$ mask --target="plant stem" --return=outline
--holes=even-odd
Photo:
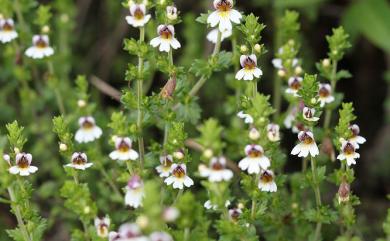
[[[21,231],[24,239],[26,241],[32,241],[29,235],[28,231],[22,218],[21,212],[19,207],[16,203],[16,200],[13,188],[12,187],[8,187],[7,189],[12,203],[14,203],[14,209],[16,218]]]
[[[320,188],[319,189],[318,175],[316,163],[316,161],[314,157],[311,157],[311,163],[313,182],[313,187],[315,195],[317,211],[319,210],[321,205],[322,205],[321,199]],[[316,225],[314,240],[315,241],[320,240],[322,223],[319,220]]]
[[[277,76],[277,70],[274,75],[275,77],[274,85],[273,90],[273,106],[275,109],[274,117],[274,121],[275,121],[279,118],[281,110],[281,105],[282,97],[281,93],[282,81],[281,77]],[[274,27],[277,27],[277,22],[279,18],[280,14],[280,10],[275,6],[275,3],[272,4],[273,18],[273,23]],[[280,45],[280,39],[278,35],[278,31],[275,31],[274,34],[273,38],[274,48],[273,46],[274,53],[277,53],[279,45]]]
[[[142,126],[143,114],[141,104],[142,106],[143,86],[143,81],[141,77],[143,70],[143,57],[139,56],[138,59],[138,75],[139,77],[137,81],[137,127],[139,132],[138,139],[139,152],[140,164],[140,168],[142,171],[144,164],[144,143],[142,130]],[[141,43],[144,42],[145,36],[145,30],[142,26],[140,29],[140,36],[139,40]]]
[[[195,96],[207,80],[208,79],[204,76],[202,76],[193,87],[190,91],[189,94],[189,96]],[[218,34],[217,41],[214,47],[213,53],[212,54],[212,58],[220,52],[221,44],[222,34],[218,29]]]
[[[99,168],[102,174],[106,180],[106,181],[118,197],[122,198],[122,195],[117,187],[111,178],[106,171],[101,165],[100,168]]]
[[[252,199],[251,210],[251,218],[254,219],[255,218],[256,208],[256,203],[255,199]]]
[[[333,93],[335,92],[336,84],[337,64],[338,65],[337,61],[335,61],[333,62],[331,78],[330,80],[331,82],[331,89]],[[328,128],[329,128],[331,120],[332,114],[332,110],[328,109],[327,109],[325,114],[324,125],[323,127],[326,132]]]
[[[187,241],[190,233],[190,230],[187,226],[184,231],[184,238],[183,236],[184,241]]]
[[[58,83],[53,83],[54,92],[55,94],[58,107],[61,113],[61,114],[65,114],[65,109],[63,99],[61,93],[57,87],[55,86],[58,86]],[[54,70],[53,63],[49,60],[47,63],[50,76],[49,77],[49,81],[52,78],[54,78]]]
[[[174,206],[182,194],[183,193],[183,189],[180,189],[173,203]]]

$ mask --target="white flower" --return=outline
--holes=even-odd
[[[332,91],[331,86],[330,84],[326,84],[320,83],[319,86],[318,97],[319,95],[320,106],[323,107],[327,104],[328,104],[334,101],[335,99],[331,94]]]
[[[289,129],[292,127],[292,123],[295,121],[296,115],[296,114],[291,112],[289,113],[288,113],[284,120],[284,122],[283,122],[285,127]]]
[[[242,119],[244,119],[244,122],[247,124],[252,124],[253,122],[254,121],[252,116],[248,114],[246,114],[242,111],[241,111],[237,113],[237,116]]]
[[[11,19],[0,19],[0,42],[5,43],[11,42],[14,39],[18,37],[18,33],[15,31],[14,26],[14,21]]]
[[[272,142],[276,142],[280,140],[280,129],[279,125],[272,123],[271,123],[267,125],[267,135],[268,139]]]
[[[49,39],[48,35],[34,35],[32,39],[33,46],[29,47],[25,52],[26,55],[34,59],[41,59],[45,57],[48,57],[54,54],[54,52],[53,48],[49,46]]]
[[[151,16],[150,14],[145,15],[146,13],[146,8],[145,4],[131,4],[130,7],[130,16],[126,16],[126,20],[128,24],[134,27],[142,27],[150,20]]]
[[[219,30],[217,29],[212,29],[207,35],[207,39],[211,42],[215,44],[217,43],[218,36]],[[226,30],[222,32],[221,33],[221,41],[222,41],[227,38],[229,38],[232,34],[232,30]]]
[[[81,117],[78,122],[80,127],[77,131],[75,135],[75,140],[80,143],[84,143],[91,142],[98,138],[102,135],[102,131],[100,127],[96,126],[94,117],[88,116],[86,117]]]
[[[238,221],[239,217],[241,216],[242,212],[241,208],[233,208],[228,210],[229,215],[229,219],[235,222]]]
[[[232,9],[233,7],[233,0],[214,0],[214,8],[217,10],[213,12],[208,16],[207,23],[211,25],[211,27],[216,27],[219,23],[219,30],[222,32],[226,30],[231,30],[232,28],[232,22],[238,24],[240,23],[240,18],[241,20],[242,16],[237,10]]]
[[[229,169],[226,168],[226,158],[221,156],[222,157],[215,157],[211,159],[209,168],[203,165],[199,165],[199,172],[202,177],[208,177],[209,182],[214,182],[229,181],[233,176],[233,172]]]
[[[258,187],[261,191],[268,192],[276,192],[277,190],[277,186],[274,180],[274,174],[272,171],[268,170],[264,170],[261,175],[259,179]]]
[[[173,21],[177,19],[178,15],[178,12],[176,7],[174,6],[167,6],[166,9],[166,15],[168,19]]]
[[[299,97],[298,93],[297,95],[299,89],[301,88],[302,82],[303,81],[302,77],[293,76],[288,79],[288,87],[285,92],[288,94],[290,94],[296,97]]]
[[[157,29],[157,32],[159,36],[151,40],[150,44],[154,47],[158,47],[159,45],[159,51],[164,52],[169,52],[172,46],[173,49],[177,49],[181,47],[181,45],[178,40],[174,37],[175,33],[173,25],[159,25]]]
[[[172,185],[173,183],[173,188],[176,189],[182,189],[185,187],[183,186],[189,187],[193,185],[194,183],[192,179],[186,175],[186,165],[184,164],[173,164],[171,168],[171,176],[167,177],[164,182],[168,185]]]
[[[173,241],[173,238],[168,233],[164,232],[153,232],[150,236],[150,241]]]
[[[82,170],[84,170],[92,166],[94,164],[92,163],[88,163],[87,155],[85,153],[79,152],[74,152],[71,158],[71,163],[64,166],[69,167],[71,167],[75,169]]]
[[[239,162],[239,165],[240,169],[244,171],[247,170],[249,174],[256,174],[260,173],[261,169],[262,169],[266,170],[270,165],[270,160],[264,155],[264,151],[262,147],[259,145],[247,145],[245,148],[245,152],[247,156]]]
[[[303,118],[308,121],[315,122],[319,120],[319,119],[320,118],[315,116],[315,112],[316,112],[314,108],[304,107],[303,110],[302,115],[303,113]]]
[[[254,127],[252,127],[249,132],[249,138],[252,140],[258,140],[260,137],[260,132]]]
[[[319,154],[319,150],[315,142],[313,133],[309,131],[300,131],[298,135],[298,140],[299,138],[300,143],[295,146],[291,152],[292,155],[297,155],[300,157],[307,157],[309,154],[313,157],[318,155]]]
[[[108,237],[108,231],[110,224],[110,218],[108,216],[101,218],[97,217],[95,218],[94,223],[97,233],[98,236],[102,238],[104,238]]]
[[[113,234],[114,239],[108,239],[111,241],[148,241],[150,240],[146,237],[142,235],[140,227],[137,224],[133,223],[124,223],[126,224],[122,224],[119,228],[118,233],[116,233],[116,236]]]
[[[125,197],[125,204],[134,208],[138,208],[138,207],[142,206],[142,202],[144,195],[144,187],[143,183],[141,179],[138,175],[134,175],[129,181],[126,187],[125,188],[126,192]]]
[[[216,210],[218,207],[218,205],[214,204],[212,204],[210,200],[207,200],[204,204],[203,206],[208,210],[213,209],[211,210]]]
[[[348,140],[351,142],[353,142],[359,149],[359,146],[360,144],[364,144],[366,141],[367,140],[363,137],[359,135],[360,131],[360,129],[358,125],[354,124],[349,127],[352,133],[352,137]]]
[[[171,167],[173,162],[173,158],[172,155],[163,155],[165,156],[160,156],[160,165],[156,167],[156,171],[159,173],[160,177],[167,177],[170,175],[171,171]]]
[[[356,152],[356,148],[357,150],[358,148],[357,144],[354,143],[343,139],[341,139],[341,152],[337,157],[338,160],[345,160],[347,161],[347,165],[350,166],[353,164],[356,164],[356,159],[360,158],[360,154]]]
[[[243,80],[241,79],[247,80],[249,81],[255,79],[253,78],[258,78],[263,74],[261,70],[257,66],[257,59],[256,55],[252,54],[250,55],[241,55],[240,60],[240,62],[242,69],[238,71],[235,77],[238,80]]]
[[[173,222],[179,217],[180,213],[178,209],[174,207],[168,207],[164,209],[163,213],[162,217],[163,215],[163,220],[167,222]]]
[[[113,160],[125,161],[130,160],[134,160],[138,159],[139,155],[136,151],[132,149],[132,140],[128,137],[118,137],[116,138],[115,139],[115,146],[116,150],[112,151],[109,155],[109,157]]]
[[[32,155],[29,153],[20,153],[16,154],[16,165],[13,166],[9,168],[9,172],[12,174],[16,175],[18,174],[21,176],[28,176],[33,173],[35,173],[38,169],[37,167],[33,166],[31,166],[32,159]]]

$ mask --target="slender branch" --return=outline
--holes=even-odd
[[[57,104],[59,109],[61,113],[61,114],[65,114],[65,108],[62,96],[57,84],[54,84],[53,86],[56,99]],[[55,73],[53,64],[51,60],[47,60],[49,61],[47,63],[50,76],[49,79],[50,81],[50,78],[54,78]]]
[[[16,199],[13,188],[12,187],[8,187],[7,189],[12,203],[14,203],[14,207],[13,207],[15,212],[14,212],[19,226],[22,233],[23,237],[25,241],[32,241],[22,217],[20,208],[19,207],[16,202]]]
[[[321,205],[322,205],[318,177],[318,172],[316,164],[316,161],[314,157],[311,157],[311,164],[313,180],[313,187],[315,195],[317,211],[319,210]],[[319,221],[317,221],[315,232],[314,241],[316,241],[320,240],[322,223]]]
[[[338,65],[337,61],[333,61],[332,72],[330,82],[331,80],[331,88],[333,92],[335,92],[336,84],[337,64]],[[325,113],[324,126],[323,126],[325,131],[327,131],[330,125],[332,114],[332,110],[328,109],[327,109]]]
[[[121,94],[121,92],[113,87],[103,80],[96,76],[91,76],[90,81],[93,86],[94,86],[103,93],[111,97],[115,100],[119,102],[120,102]]]

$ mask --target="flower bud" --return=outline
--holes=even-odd
[[[255,44],[254,49],[257,53],[261,53],[261,45],[257,44]]]
[[[89,214],[91,210],[92,209],[88,206],[84,207],[84,211],[83,209],[84,213],[85,214]]]
[[[15,154],[16,154],[20,153],[20,149],[16,147],[14,149]]]
[[[290,39],[288,42],[289,45],[294,45],[295,43],[294,39]]]
[[[207,158],[211,158],[213,155],[213,151],[212,150],[208,148],[209,149],[205,149],[203,152],[203,156]]]
[[[316,98],[312,98],[311,101],[312,104],[316,104],[318,100]]]
[[[238,203],[237,207],[240,209],[243,209],[244,208],[244,204],[242,203]]]
[[[180,214],[178,209],[174,207],[170,207],[166,208],[163,212],[163,217],[164,221],[169,222],[173,222],[178,218]]]
[[[260,133],[257,129],[253,127],[253,128],[250,129],[249,134],[249,138],[252,140],[256,140],[260,138]]]
[[[292,209],[297,209],[299,207],[298,203],[294,202],[291,204]]]
[[[10,165],[11,165],[10,160],[10,156],[8,154],[4,154],[3,157],[4,160]]]
[[[243,53],[247,52],[248,50],[248,49],[246,45],[241,45],[240,47],[240,51]]]
[[[286,75],[286,74],[285,70],[281,69],[280,70],[279,69],[277,73],[279,77],[285,77]]]
[[[60,20],[64,23],[67,23],[69,20],[69,16],[67,14],[63,14],[60,16]]]
[[[175,152],[174,151],[173,155],[176,159],[181,160],[184,158],[184,154],[182,150],[179,150]]]
[[[330,65],[330,60],[326,58],[326,60],[325,58],[322,62],[323,67],[329,67]]]
[[[348,202],[350,197],[350,186],[346,181],[342,181],[342,183],[340,185],[338,192],[338,200],[339,204],[346,202]]]
[[[82,108],[86,106],[86,101],[84,100],[78,100],[77,104],[78,106],[78,107]]]
[[[46,25],[42,27],[42,33],[45,33],[46,34],[50,32],[50,27],[47,25]]]
[[[297,66],[294,71],[295,71],[295,74],[298,75],[302,74],[303,70],[301,66]]]
[[[166,11],[166,15],[168,19],[173,21],[177,19],[178,15],[177,14],[177,8],[174,6],[167,6]]]
[[[66,144],[64,143],[60,143],[59,146],[60,151],[67,151],[68,148]]]
[[[142,229],[143,229],[147,228],[149,224],[149,220],[148,219],[145,215],[140,215],[142,216],[139,216],[136,220],[137,225]]]

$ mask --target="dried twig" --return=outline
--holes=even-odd
[[[99,90],[103,93],[111,97],[115,100],[120,101],[121,93],[121,92],[110,85],[101,79],[96,76],[92,76],[90,79],[90,82]]]

